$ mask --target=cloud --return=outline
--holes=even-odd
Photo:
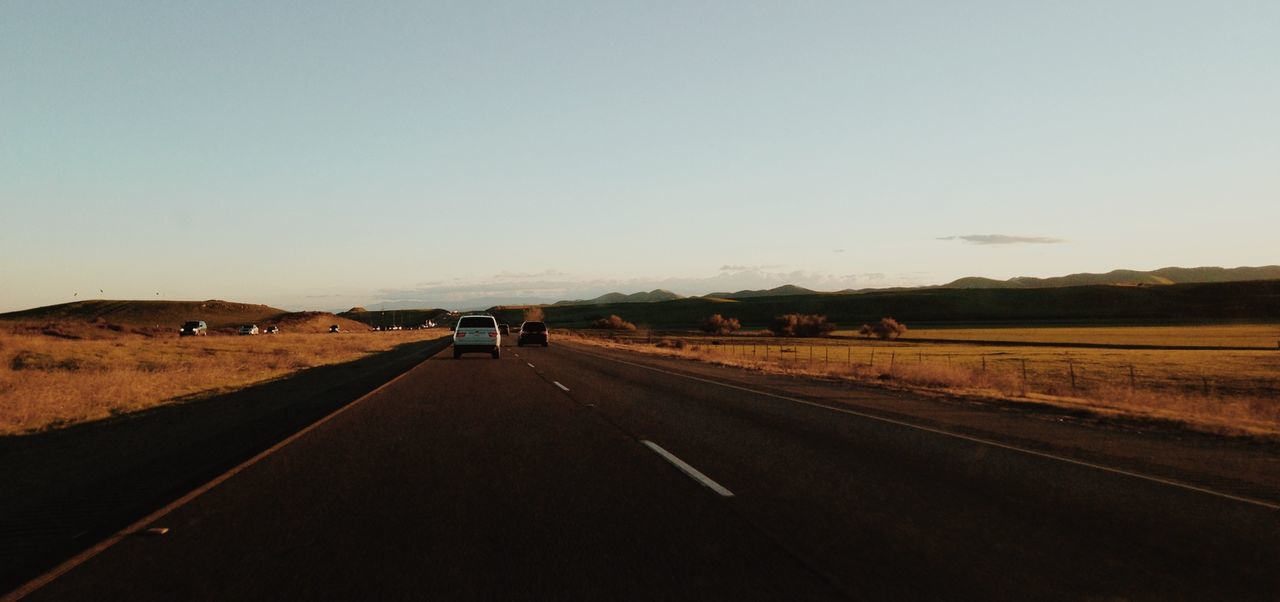
[[[998,234],[988,234],[984,235],[964,235],[940,237],[936,240],[960,240],[970,244],[985,245],[1032,244],[1054,244],[1068,242],[1063,239],[1047,237],[1014,236]]]

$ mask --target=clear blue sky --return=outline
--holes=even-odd
[[[1044,276],[1119,268],[1280,264],[1280,2],[682,2],[606,3],[38,2],[0,3],[0,311],[89,298],[225,299],[324,309],[407,298],[441,306],[479,297],[569,297],[663,286],[687,294],[792,282],[821,289],[940,283],[962,276]]]

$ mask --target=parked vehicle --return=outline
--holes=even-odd
[[[499,330],[502,335],[510,335],[510,328],[508,324],[504,323],[499,323]]]
[[[241,326],[238,332],[241,335],[255,335],[259,334],[259,329],[257,325],[253,324],[246,324]]]
[[[493,359],[500,359],[500,352],[501,334],[496,319],[489,315],[467,315],[459,319],[453,338],[453,355],[455,359],[459,359],[463,353],[474,352],[483,352],[490,353]]]
[[[272,325],[266,328],[264,332],[266,334],[278,334],[279,330],[278,326]]]
[[[544,322],[538,321],[526,321],[521,325],[517,341],[517,345],[522,347],[527,344],[540,344],[546,348],[549,344],[549,331]]]
[[[331,333],[339,333],[340,331],[340,326],[336,324],[330,326],[329,331]]]
[[[207,325],[204,321],[196,320],[186,322],[179,330],[180,337],[185,336],[207,336]]]

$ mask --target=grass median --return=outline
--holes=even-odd
[[[162,405],[200,399],[284,377],[312,367],[346,362],[393,349],[397,345],[437,338],[448,333],[440,329],[375,332],[300,333],[248,336],[209,336],[180,338],[174,335],[86,328],[61,328],[12,326],[0,335],[0,435],[24,434],[122,415]]]

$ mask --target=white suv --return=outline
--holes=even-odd
[[[496,319],[492,315],[480,315],[465,315],[458,320],[453,338],[453,357],[458,360],[464,352],[489,352],[494,359],[500,359],[500,344],[501,336]]]

